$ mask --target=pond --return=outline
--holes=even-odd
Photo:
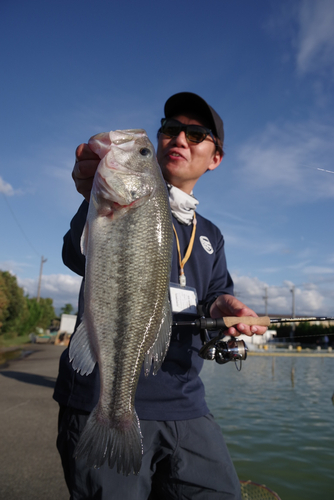
[[[206,388],[206,399],[210,409],[221,427],[240,480],[250,480],[265,485],[276,492],[284,500],[334,500],[334,406],[332,401],[334,390],[334,358],[293,356],[289,357],[269,356],[257,356],[251,355],[243,362],[241,372],[237,371],[233,362],[222,365],[206,360],[201,376]]]
[[[16,359],[20,358],[22,355],[22,348],[18,347],[19,348],[9,348],[0,350],[0,367],[5,366],[7,362]]]

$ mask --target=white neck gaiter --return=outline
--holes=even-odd
[[[172,213],[178,221],[186,225],[189,225],[193,222],[194,212],[199,202],[192,194],[188,194],[176,187],[168,184],[167,185],[169,192],[169,198],[170,206]]]

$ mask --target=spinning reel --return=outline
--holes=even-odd
[[[233,337],[226,341],[222,340],[225,336],[224,332],[227,328],[223,318],[215,319],[202,317],[202,318],[192,321],[180,321],[173,324],[176,326],[195,326],[200,332],[201,338],[203,345],[199,352],[199,356],[206,360],[214,360],[219,364],[224,364],[230,361],[234,361],[238,370],[240,371],[242,361],[246,359],[248,349],[246,344],[243,340]],[[219,334],[211,340],[208,330],[220,330]],[[240,363],[238,368],[237,361],[241,362]]]

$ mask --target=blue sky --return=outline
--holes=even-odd
[[[172,94],[181,91],[192,91],[204,97],[222,116],[225,126],[225,157],[219,169],[204,175],[193,191],[200,203],[197,211],[219,226],[225,238],[228,263],[238,297],[261,314],[265,312],[264,294],[267,288],[269,313],[292,314],[291,285],[295,285],[296,314],[334,315],[334,242],[332,222],[334,194],[334,94],[334,4],[332,0],[270,1],[226,0],[153,2],[144,0],[122,2],[73,0],[14,2],[2,0],[0,7],[1,69],[0,200],[0,270],[11,270],[30,296],[36,295],[41,256],[47,259],[43,269],[42,296],[53,298],[57,308],[70,301],[76,307],[79,278],[64,266],[61,259],[62,238],[81,200],[71,178],[75,148],[95,133],[117,129],[144,128],[154,144],[165,100]]]

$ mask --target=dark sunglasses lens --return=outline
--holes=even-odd
[[[199,143],[203,141],[206,138],[207,134],[206,130],[201,127],[197,126],[193,126],[191,125],[187,127],[187,138],[192,142]]]
[[[162,132],[166,135],[170,137],[176,137],[181,131],[181,126],[176,124],[170,123],[166,122],[168,123],[163,124],[161,128]]]
[[[184,125],[179,123],[172,120],[167,120],[162,122],[161,132],[170,137],[177,137],[183,129],[185,131],[187,139],[191,142],[198,143],[202,142],[208,135],[208,131],[203,127],[195,125]]]

